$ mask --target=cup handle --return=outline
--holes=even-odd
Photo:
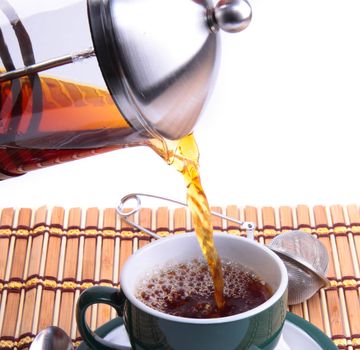
[[[121,318],[123,314],[123,309],[126,298],[121,289],[111,288],[113,287],[95,286],[87,289],[80,295],[77,303],[76,316],[77,324],[81,335],[85,341],[92,349],[101,350],[130,350],[131,348],[114,344],[103,339],[92,331],[87,324],[85,315],[88,307],[94,304],[106,304],[112,306]]]

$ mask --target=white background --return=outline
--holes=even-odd
[[[250,0],[253,10],[253,22],[242,34],[222,34],[222,60],[216,87],[203,115],[195,130],[201,154],[200,162],[203,184],[212,205],[236,204],[240,206],[340,204],[359,203],[359,134],[358,121],[360,113],[360,0],[313,0],[309,1],[289,0]],[[0,182],[0,207],[35,207],[43,205],[114,207],[123,195],[132,192],[146,192],[185,200],[185,190],[182,178],[150,149],[139,147],[114,152],[33,172],[18,178]]]

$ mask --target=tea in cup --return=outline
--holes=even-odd
[[[145,304],[159,311],[172,315],[191,318],[212,318],[229,316],[247,311],[261,304],[271,297],[272,293],[270,286],[251,271],[241,264],[228,260],[223,260],[221,263],[224,283],[223,294],[224,305],[220,308],[216,306],[214,295],[213,282],[209,273],[207,263],[203,260],[195,259],[190,261],[172,264],[154,271],[150,273],[138,283],[135,294],[137,298]]]

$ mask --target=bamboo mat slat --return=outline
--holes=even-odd
[[[80,208],[42,207],[37,209],[23,208],[16,210],[9,208],[0,209],[0,349],[28,349],[36,334],[49,325],[58,325],[70,335],[75,346],[81,342],[75,319],[76,302],[81,292],[90,286],[97,285],[119,287],[120,272],[126,260],[133,252],[149,243],[153,239],[119,219],[114,209]],[[352,350],[360,348],[360,306],[359,302],[360,284],[360,211],[357,205],[342,206],[338,205],[309,207],[305,205],[257,208],[252,206],[238,207],[232,204],[226,207],[212,207],[213,211],[241,220],[256,222],[255,239],[266,245],[277,235],[290,230],[299,229],[315,236],[325,245],[330,258],[328,275],[332,286],[326,290],[321,290],[304,303],[288,307],[291,311],[312,323],[328,335],[340,349]],[[192,230],[191,216],[186,208],[143,208],[128,218],[163,237],[173,234],[182,234]],[[93,330],[117,316],[115,311],[106,305],[97,305],[88,310],[87,319]],[[213,216],[214,231],[225,231],[231,234],[245,236],[246,232],[238,224]]]

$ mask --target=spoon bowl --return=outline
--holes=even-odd
[[[47,349],[58,350],[74,350],[70,337],[60,328],[55,326],[51,326],[46,328],[39,332],[30,346],[30,350],[43,350]]]

